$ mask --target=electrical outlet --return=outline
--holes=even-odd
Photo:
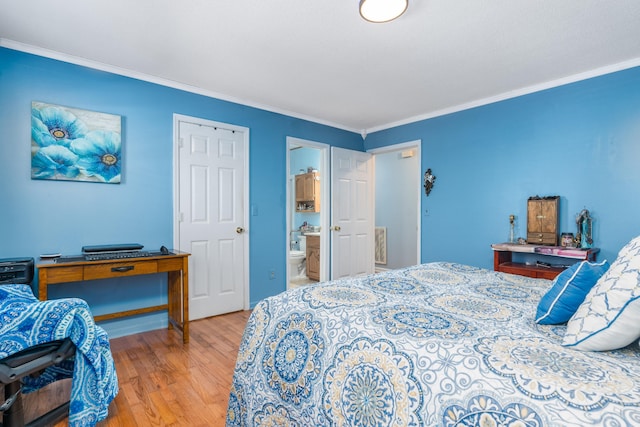
[[[269,280],[273,280],[277,277],[276,276],[275,270],[271,269],[269,272]]]

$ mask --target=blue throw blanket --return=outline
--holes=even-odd
[[[69,427],[92,426],[107,417],[109,404],[118,393],[118,381],[107,335],[105,331],[94,323],[93,317],[86,302],[80,299],[72,298],[44,301],[36,300],[29,285],[2,285],[0,289],[0,360],[35,345],[63,339],[69,337],[76,347],[75,362],[65,362],[47,369],[45,373],[36,379],[25,377],[23,391],[27,393],[59,379],[72,377],[69,423]]]

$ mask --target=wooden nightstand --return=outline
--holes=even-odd
[[[552,280],[559,274],[567,268],[566,266],[553,266],[553,264],[561,263],[566,265],[566,262],[576,262],[584,260],[592,262],[596,260],[596,256],[599,251],[598,248],[583,249],[552,246],[525,245],[505,243],[491,245],[494,252],[494,270],[497,271],[535,278],[542,278]],[[513,262],[513,253],[525,253],[534,254],[540,256],[551,265],[550,267],[535,265],[530,265],[520,262]]]

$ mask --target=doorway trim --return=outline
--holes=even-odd
[[[310,148],[318,149],[320,152],[320,191],[321,195],[320,228],[320,281],[324,281],[329,280],[330,254],[329,230],[330,224],[330,183],[329,179],[330,173],[330,146],[329,144],[288,136],[286,138],[286,166],[285,170],[286,194],[286,249],[285,265],[286,277],[285,289],[289,288],[290,279],[289,274],[290,239],[292,211],[292,199],[291,176],[294,175],[291,170],[290,148],[294,145]]]
[[[214,127],[235,131],[243,133],[244,151],[244,180],[242,201],[245,207],[243,216],[244,228],[245,230],[243,234],[244,242],[244,269],[243,273],[244,279],[243,288],[244,294],[243,309],[247,311],[250,307],[250,293],[249,282],[250,260],[249,256],[250,252],[250,247],[249,196],[249,171],[250,129],[246,127],[173,113],[173,180],[172,184],[173,188],[172,192],[173,202],[173,247],[179,250],[180,235],[179,234],[179,225],[182,220],[179,207],[180,195],[179,168],[179,150],[182,143],[179,136],[180,122],[186,122],[198,125]]]
[[[418,173],[415,178],[418,183],[422,183],[422,171],[421,173],[422,163],[421,150],[422,140],[418,139],[402,143],[366,150],[374,156],[374,166],[375,164],[375,155],[380,154],[394,152],[399,152],[407,150],[416,150],[416,155],[420,159]],[[416,220],[417,239],[416,244],[416,251],[417,257],[416,264],[420,264],[422,259],[421,254],[421,207],[422,199],[420,190],[421,186],[418,184],[418,192],[416,196],[420,199],[417,205]]]

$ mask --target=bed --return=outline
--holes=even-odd
[[[291,290],[257,303],[247,323],[238,354],[227,410],[227,426],[582,426],[589,425],[640,426],[640,352],[637,341],[613,351],[587,351],[565,344],[567,324],[545,325],[535,322],[537,306],[553,285],[551,281],[518,276],[452,263],[425,264],[363,277],[339,280]],[[634,321],[640,329],[640,316]]]

